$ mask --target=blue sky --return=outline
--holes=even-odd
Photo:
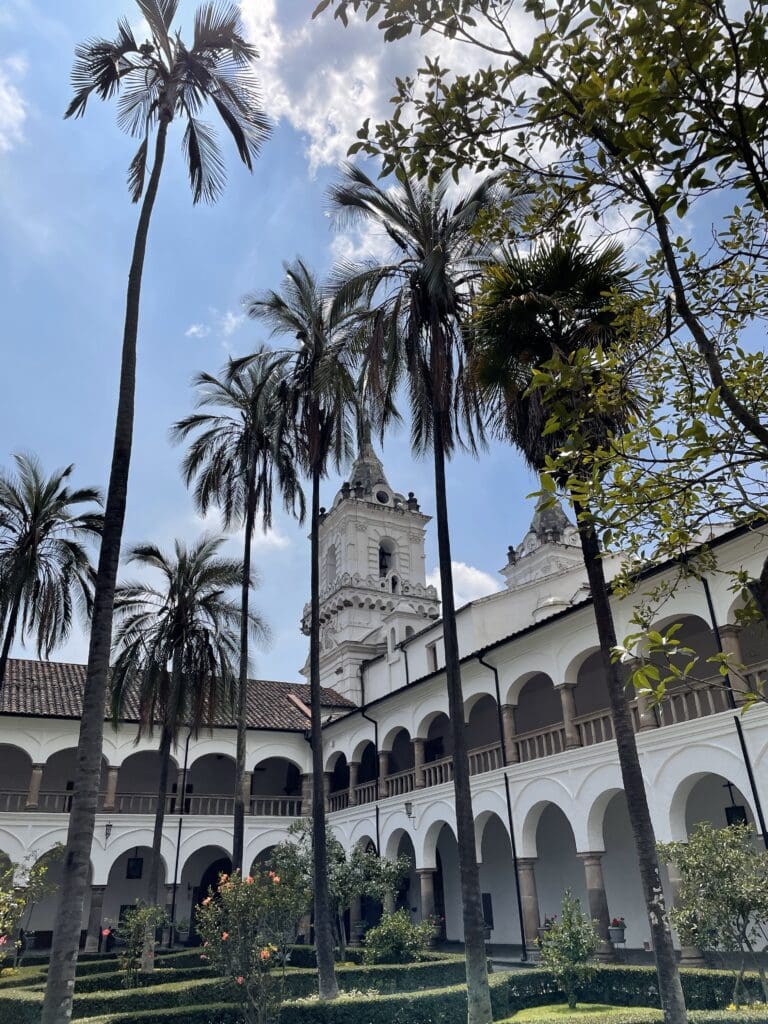
[[[266,106],[278,124],[251,176],[227,147],[228,187],[218,205],[193,207],[180,154],[180,132],[174,134],[152,225],[142,298],[135,439],[125,537],[126,545],[147,539],[167,546],[176,535],[190,539],[216,522],[200,523],[179,475],[180,452],[168,443],[168,426],[191,409],[190,379],[199,370],[217,371],[229,354],[245,354],[265,338],[263,331],[241,315],[243,294],[281,284],[283,262],[300,255],[322,273],[342,254],[377,252],[379,237],[336,233],[327,214],[325,193],[362,119],[386,114],[394,74],[412,70],[423,54],[422,40],[385,47],[371,25],[345,31],[330,18],[311,23],[312,0],[242,0],[245,25],[264,55],[259,67]],[[114,104],[92,103],[81,121],[64,121],[74,46],[89,35],[111,35],[121,13],[140,31],[141,17],[132,0],[0,0],[0,278],[3,385],[0,407],[0,465],[19,449],[35,452],[47,468],[75,462],[77,482],[105,487],[111,450],[126,277],[136,217],[124,182],[135,144],[116,127]],[[478,461],[458,456],[449,467],[449,495],[458,600],[466,600],[496,588],[508,544],[520,540],[533,512],[525,497],[536,485],[513,452],[498,445]],[[264,677],[296,679],[306,653],[298,623],[308,590],[308,545],[305,531],[280,513],[273,534],[257,539],[255,560],[263,581],[255,601],[275,634],[271,650],[256,655],[255,671]],[[434,510],[431,464],[413,462],[406,428],[387,438],[382,456],[391,485],[416,492],[426,513]],[[56,657],[84,661],[87,641],[79,628]],[[437,566],[434,530],[429,531],[427,570]],[[324,485],[324,500],[329,502],[339,483],[333,478]],[[191,0],[181,0],[181,22],[195,10]]]

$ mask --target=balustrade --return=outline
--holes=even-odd
[[[613,721],[609,710],[603,710],[580,716],[574,719],[582,747],[614,739]]]
[[[329,811],[338,811],[347,808],[349,805],[349,794],[347,790],[342,791],[329,794]]]
[[[453,761],[451,757],[441,758],[441,759],[425,763],[424,767],[425,779],[427,787],[433,786],[452,781],[453,777]]]
[[[368,782],[359,784],[355,787],[356,801],[357,805],[375,802],[376,798],[377,785],[375,780]]]
[[[285,797],[253,796],[250,801],[251,815],[271,817],[301,817],[302,797]]]
[[[517,735],[517,739],[520,761],[524,762],[563,752],[565,748],[565,731],[562,723],[539,730],[534,730]]]
[[[387,776],[384,781],[386,786],[386,793],[387,797],[400,795],[413,791],[414,787],[414,769],[409,769]]]
[[[479,774],[499,768],[503,766],[503,760],[501,746],[498,742],[482,747],[473,749],[469,751],[469,767],[471,775]]]
[[[27,798],[27,791],[5,791],[0,794],[0,812],[8,812],[21,811],[25,810]]]

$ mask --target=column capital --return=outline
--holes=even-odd
[[[416,868],[415,871],[416,875],[420,877],[422,876],[433,875],[436,873],[437,868],[422,867],[424,868]]]
[[[737,623],[726,623],[718,627],[721,638],[726,637],[730,638],[733,637],[739,637],[743,630],[743,626]]]
[[[91,885],[91,894],[104,894],[107,888],[107,884],[103,885]]]
[[[518,857],[517,862],[518,868],[522,868],[525,870],[533,870],[538,860],[538,857]]]
[[[583,852],[577,851],[576,857],[586,863],[595,862],[599,863],[606,852],[603,849],[598,851],[585,851]]]

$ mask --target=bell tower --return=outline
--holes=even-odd
[[[430,518],[422,513],[412,492],[406,496],[392,490],[370,440],[370,430],[362,430],[358,455],[330,510],[321,512],[320,550],[321,682],[357,703],[361,700],[359,664],[384,652],[388,643],[398,643],[439,616],[439,602],[436,589],[425,582],[425,530]],[[309,633],[309,609],[306,605],[302,620],[302,632]]]

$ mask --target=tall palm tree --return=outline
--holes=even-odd
[[[393,244],[391,262],[342,267],[337,276],[337,306],[343,307],[360,298],[373,305],[381,292],[383,296],[373,308],[366,375],[370,395],[381,405],[386,420],[401,380],[406,383],[410,399],[412,446],[418,451],[433,450],[446,680],[453,740],[454,781],[468,988],[468,1019],[471,1024],[486,1024],[492,1019],[474,826],[455,613],[445,474],[445,462],[465,433],[465,441],[472,449],[483,427],[473,390],[464,387],[465,341],[461,327],[479,261],[490,254],[487,246],[474,232],[478,217],[500,198],[493,179],[483,181],[463,198],[451,203],[446,179],[434,185],[403,180],[396,188],[384,190],[360,169],[349,165],[342,181],[331,190],[331,201],[343,220],[366,221],[383,227]]]
[[[249,664],[248,624],[251,569],[251,546],[258,510],[264,531],[271,529],[273,494],[276,485],[286,509],[303,521],[305,511],[303,494],[298,479],[294,450],[279,407],[278,394],[284,380],[284,361],[263,348],[244,365],[230,362],[219,378],[203,372],[193,381],[198,393],[196,405],[201,410],[175,423],[171,437],[178,442],[195,435],[183,462],[183,473],[188,486],[196,480],[194,494],[196,506],[204,516],[213,504],[221,510],[225,529],[241,522],[244,526],[244,550],[241,595],[241,617],[237,717],[237,743],[233,833],[233,867],[243,869],[244,825],[247,691]]]
[[[189,547],[177,539],[171,557],[150,543],[133,547],[127,561],[159,574],[159,585],[141,581],[118,585],[115,606],[116,627],[111,699],[113,720],[118,721],[128,702],[137,702],[140,716],[139,738],[160,724],[160,773],[147,896],[152,903],[161,902],[159,891],[162,834],[167,798],[171,752],[183,724],[197,731],[205,724],[212,726],[219,710],[231,710],[237,677],[235,669],[239,648],[240,606],[227,595],[242,583],[242,562],[219,554],[225,538],[204,536]],[[262,621],[251,612],[247,621],[250,632],[264,633]]]
[[[547,456],[574,447],[572,425],[566,422],[560,430],[545,431],[552,410],[541,389],[531,388],[532,370],[557,354],[566,359],[579,350],[616,347],[631,341],[610,309],[609,294],[631,298],[635,292],[621,246],[590,247],[568,240],[540,244],[528,254],[507,253],[504,259],[488,269],[477,299],[475,369],[484,397],[492,403],[499,433],[511,442],[539,474],[545,469]],[[578,483],[580,464],[571,478],[573,504],[590,588],[628,810],[634,835],[656,961],[662,1002],[668,1021],[685,1021],[686,1011],[661,884],[655,839],[622,672],[611,656],[617,641],[598,535]],[[580,402],[584,394],[568,393],[562,398],[578,417],[580,450],[585,456],[603,446],[627,425],[628,411],[637,399],[630,390],[615,395],[603,411],[590,416]],[[599,368],[585,387],[600,385]],[[569,479],[559,481],[568,489]]]
[[[301,344],[288,365],[281,406],[287,423],[291,423],[298,462],[311,481],[311,552],[310,675],[312,752],[312,817],[314,872],[314,919],[320,999],[334,999],[338,993],[334,967],[333,917],[329,895],[325,821],[320,670],[319,563],[320,483],[331,465],[338,467],[351,453],[352,429],[356,416],[356,387],[348,362],[350,349],[349,338],[354,322],[354,308],[346,313],[334,313],[328,295],[301,259],[286,268],[286,279],[282,289],[248,297],[245,304],[249,316],[267,323],[275,334],[294,336]]]
[[[101,493],[95,488],[72,489],[68,482],[75,466],[58,469],[47,477],[36,457],[22,453],[13,455],[16,473],[0,471],[0,623],[4,628],[0,659],[0,691],[3,684],[11,646],[18,633],[22,642],[28,634],[35,637],[38,657],[49,657],[53,650],[67,639],[72,625],[74,606],[78,604],[87,617],[92,607],[93,570],[86,544],[101,535],[103,516],[92,509],[80,510],[80,506],[101,506]]]
[[[191,48],[186,46],[178,33],[170,31],[179,0],[136,0],[152,38],[139,44],[126,18],[120,20],[115,40],[91,39],[78,46],[72,77],[75,94],[65,114],[69,118],[83,115],[91,95],[106,100],[119,95],[118,120],[121,127],[141,141],[127,173],[131,200],[141,204],[128,279],[117,412],[103,534],[96,581],[74,794],[41,1024],[66,1024],[71,1013],[81,914],[86,890],[98,792],[112,629],[113,604],[125,513],[133,431],[137,339],[142,278],[149,228],[164,161],[168,131],[175,118],[185,123],[183,143],[194,201],[214,201],[225,182],[224,165],[214,131],[197,117],[204,106],[211,104],[232,137],[241,160],[250,169],[270,128],[260,105],[252,65],[258,53],[243,37],[237,4],[209,2],[197,11]],[[147,178],[150,143],[154,137],[152,165]]]

